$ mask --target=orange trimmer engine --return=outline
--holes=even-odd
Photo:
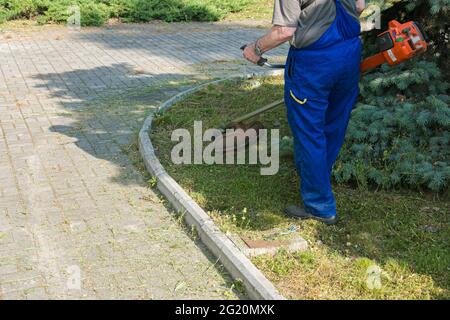
[[[407,22],[402,24],[395,20],[393,20],[388,23],[389,29],[377,36],[377,44],[379,49],[379,53],[364,60],[361,65],[361,72],[364,73],[373,69],[385,63],[392,65],[396,65],[406,61],[421,53],[425,52],[428,46],[425,33],[420,28],[419,24],[413,21]]]

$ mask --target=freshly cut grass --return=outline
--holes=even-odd
[[[310,248],[307,252],[295,254],[280,251],[275,257],[265,256],[255,258],[254,262],[278,287],[286,297],[296,299],[432,299],[449,298],[450,235],[449,218],[450,204],[448,198],[411,191],[376,191],[355,189],[349,186],[334,186],[338,209],[341,219],[339,225],[328,227],[316,222],[291,220],[282,215],[282,210],[286,205],[299,202],[298,181],[292,158],[282,158],[279,173],[273,176],[260,176],[259,165],[174,165],[170,159],[171,148],[177,143],[170,140],[172,129],[185,128],[192,132],[194,120],[202,120],[204,129],[218,127],[237,116],[282,97],[283,91],[282,78],[270,78],[231,82],[209,87],[187,98],[156,118],[152,135],[159,158],[169,173],[203,207],[224,230],[255,238],[267,238],[274,234],[283,234],[293,225],[297,226],[296,233],[309,241]],[[268,128],[279,128],[282,136],[289,134],[284,108],[280,108],[262,116],[258,119]]]

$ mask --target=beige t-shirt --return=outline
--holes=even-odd
[[[302,10],[301,7],[309,0],[275,0],[274,11],[272,23],[276,25],[292,27],[297,27],[292,43],[296,48],[303,48],[317,41],[333,22],[336,15],[336,9],[335,0],[315,0],[307,7]],[[342,4],[349,14],[359,20],[356,5],[356,0],[340,0]]]

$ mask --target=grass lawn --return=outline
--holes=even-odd
[[[277,239],[298,234],[308,240],[309,248],[306,252],[295,254],[280,252],[274,256],[257,257],[252,260],[280,290],[287,298],[296,299],[429,299],[450,298],[450,253],[449,249],[450,237],[449,219],[450,203],[448,197],[409,191],[389,191],[356,189],[350,186],[336,185],[334,189],[341,220],[339,224],[331,227],[312,221],[303,222],[286,218],[281,212],[287,204],[298,203],[298,180],[292,157],[281,158],[279,174],[272,176],[260,176],[259,165],[174,165],[170,160],[170,150],[175,143],[170,140],[172,129],[185,128],[193,132],[193,120],[203,120],[203,129],[220,127],[225,121],[282,97],[283,86],[281,77],[228,82],[209,87],[191,96],[156,118],[152,138],[156,146],[159,158],[167,170],[214,219],[223,230],[256,239]],[[279,128],[281,136],[289,135],[284,109],[280,108],[260,117],[266,128]],[[376,269],[381,278],[381,286],[368,286],[368,272]],[[293,233],[285,232],[294,224],[297,228]]]
[[[254,20],[259,21],[263,20],[271,23],[273,13],[273,9],[274,1],[272,0],[249,0],[247,5],[242,8],[242,10],[230,13],[225,16],[224,20],[231,20],[235,21],[244,20]]]

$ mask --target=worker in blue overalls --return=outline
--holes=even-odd
[[[248,44],[244,51],[244,58],[256,64],[263,53],[287,41],[292,42],[287,59],[285,73],[285,100],[288,120],[294,138],[295,162],[301,184],[300,190],[303,206],[292,205],[286,208],[285,213],[290,216],[305,219],[315,219],[328,224],[335,224],[337,220],[336,204],[331,186],[331,171],[343,143],[351,112],[359,93],[358,83],[360,76],[361,48],[359,15],[365,7],[365,0],[275,0],[272,29],[264,36],[253,43]]]

